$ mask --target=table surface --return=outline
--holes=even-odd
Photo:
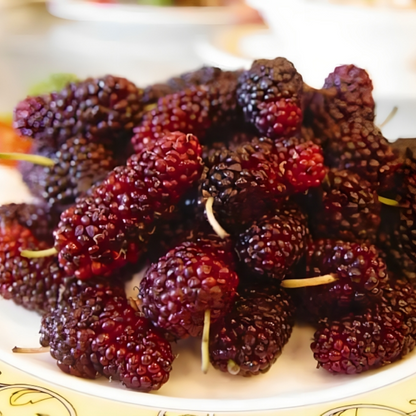
[[[0,361],[0,410],[2,415],[25,415],[32,414],[66,416],[90,416],[93,408],[95,414],[102,416],[113,416],[119,414],[126,416],[234,416],[241,415],[254,416],[253,413],[208,412],[180,412],[167,409],[159,409],[155,402],[155,408],[151,408],[112,401],[87,395],[43,381]],[[409,416],[416,416],[416,378],[408,378],[390,386],[344,400],[299,408],[256,412],[256,416],[318,416],[392,416],[396,415]]]

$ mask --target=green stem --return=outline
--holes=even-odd
[[[281,282],[281,286],[285,288],[299,288],[304,287],[317,286],[334,282],[334,281],[338,280],[337,276],[333,274],[329,274],[310,278],[296,279],[286,279]]]
[[[384,121],[378,126],[380,129],[384,127],[396,114],[398,110],[398,107],[396,106],[395,105]]]
[[[385,205],[396,207],[399,207],[400,205],[400,203],[398,201],[388,198],[383,197],[379,195],[378,198],[379,202]]]
[[[231,359],[229,359],[227,363],[227,371],[232,375],[237,375],[240,371],[240,367],[236,362]]]
[[[205,205],[207,217],[209,223],[215,232],[219,237],[224,238],[228,237],[229,235],[221,226],[218,222],[214,215],[213,210],[213,205],[214,199],[213,197],[209,197],[206,202],[206,205]]]
[[[58,251],[53,247],[48,249],[36,251],[26,250],[22,250],[20,254],[21,254],[22,257],[31,258],[40,258],[52,256],[58,254]]]
[[[48,352],[50,351],[50,347],[43,347],[31,348],[19,347],[15,346],[12,350],[13,353],[41,353]]]
[[[204,324],[201,345],[201,369],[204,374],[208,373],[209,363],[209,343],[210,321],[210,311],[208,308],[205,312],[204,317]]]
[[[0,159],[18,161],[18,160],[23,161],[31,162],[31,163],[40,165],[50,167],[55,165],[55,162],[51,159],[47,157],[39,155],[28,154],[22,153],[0,153]]]

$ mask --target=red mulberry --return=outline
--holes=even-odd
[[[34,250],[45,249],[48,245],[38,241],[28,229],[21,225],[16,223],[2,226],[0,234],[0,293],[3,298],[13,300],[16,304],[21,305],[26,309],[33,310],[41,314],[49,311],[57,306],[60,290],[65,278],[63,271],[59,266],[56,257],[52,257],[29,259],[21,256],[21,250],[25,249]]]
[[[59,254],[59,259],[68,274],[85,280],[94,275],[109,275],[114,270],[128,263],[136,262],[145,249],[149,236],[153,229],[155,220],[168,213],[184,193],[199,178],[202,167],[200,144],[194,136],[175,132],[168,135],[154,142],[140,154],[134,155],[127,161],[127,165],[115,168],[102,183],[93,189],[90,196],[79,198],[76,204],[62,213],[61,220],[55,233],[55,247]]]
[[[304,192],[310,188],[319,186],[322,182],[327,172],[327,168],[324,164],[323,152],[320,146],[308,141],[304,142],[300,142],[297,138],[293,137],[283,141],[276,141],[276,152],[278,156],[278,161],[281,172],[283,176],[283,181],[287,188],[289,194]]]
[[[141,121],[134,129],[134,135],[131,140],[135,151],[138,153],[150,143],[162,137],[168,132],[180,131],[187,134],[190,133],[196,135],[201,142],[208,128],[212,123],[209,116],[211,105],[208,94],[208,87],[203,85],[194,87],[168,95],[159,99],[155,108],[146,113]]]
[[[391,363],[401,358],[403,349],[407,350],[408,338],[411,337],[409,329],[400,315],[396,315],[387,305],[377,305],[372,309],[368,309],[364,312],[356,315],[352,313],[342,319],[334,321],[324,320],[314,336],[314,342],[310,345],[319,366],[332,373],[337,374],[357,374],[373,368],[377,368]]]
[[[158,327],[165,330],[177,339],[202,335],[205,311],[209,309],[212,323],[226,314],[231,307],[239,280],[235,272],[223,262],[223,257],[218,257],[210,250],[206,250],[201,242],[195,243],[184,243],[170,251],[157,262],[151,265],[140,284],[139,298],[142,302],[142,307],[145,314]]]
[[[307,313],[315,322],[324,317],[338,317],[348,312],[362,310],[370,305],[380,301],[383,294],[383,288],[388,281],[387,269],[375,246],[341,241],[326,240],[322,239],[313,242],[309,245],[306,258],[306,271],[298,271],[300,277],[312,277],[332,274],[338,279],[334,282],[318,286],[301,288],[301,302]]]

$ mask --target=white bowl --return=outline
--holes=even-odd
[[[330,73],[336,65],[353,63],[366,69],[371,73],[377,91],[377,84],[383,84],[383,89],[391,96],[397,95],[405,96],[416,90],[416,6],[399,7],[368,4],[375,2],[334,3],[324,0],[245,0],[249,5],[258,10],[271,30],[274,34],[284,56],[291,60],[300,72],[314,82],[322,80],[322,73]]]

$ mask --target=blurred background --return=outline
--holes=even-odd
[[[198,0],[98,1],[62,0],[48,1],[0,0],[0,112],[8,111],[38,83],[57,73],[71,73],[80,78],[110,74],[123,76],[142,86],[194,69],[208,62],[197,50],[200,42],[211,37],[219,27],[228,27],[250,23],[261,24],[259,14],[241,1]]]
[[[0,0],[0,113],[9,112],[13,106],[52,74],[70,73],[79,78],[109,74],[124,76],[140,86],[145,86],[205,65],[214,65],[226,69],[236,69],[250,66],[253,59],[285,56],[293,62],[308,84],[319,88],[328,74],[338,64],[353,63],[367,69],[373,79],[375,96],[382,103],[378,110],[384,115],[394,103],[406,101],[406,114],[416,114],[416,0],[117,0]]]

